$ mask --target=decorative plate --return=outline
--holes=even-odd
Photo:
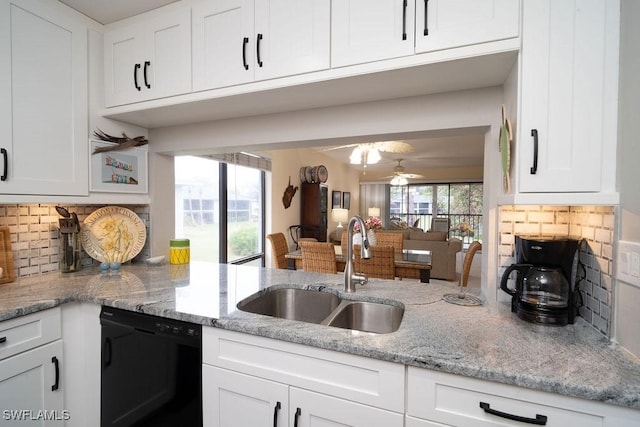
[[[116,206],[108,206],[96,210],[86,218],[80,232],[81,244],[88,255],[100,262],[126,262],[132,259],[143,249],[146,239],[146,229],[141,219],[131,210]]]
[[[317,172],[318,178],[321,183],[325,183],[327,181],[328,177],[328,173],[327,168],[323,165],[319,165],[317,168]]]
[[[299,176],[301,183],[305,183],[306,181],[305,172],[306,168],[305,167],[301,167],[299,172]]]

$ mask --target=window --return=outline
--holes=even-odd
[[[258,265],[264,265],[264,199],[265,171],[253,167],[225,162],[217,159],[187,156],[180,156],[175,158],[176,237],[190,238],[191,260],[199,261],[239,263]],[[230,159],[234,161],[239,158],[234,155]]]
[[[390,216],[399,218],[407,223],[407,225],[427,230],[431,228],[432,217],[443,217],[449,219],[450,227],[450,236],[460,238],[466,243],[475,240],[482,241],[483,183],[442,183],[440,184],[412,184],[405,186],[390,186],[389,195],[390,204],[389,208]]]

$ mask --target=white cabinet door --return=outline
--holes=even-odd
[[[619,5],[618,1],[598,0],[555,1],[547,0],[524,0],[523,5],[523,35],[521,81],[520,121],[517,141],[519,192],[596,192],[601,190],[602,159],[608,146],[615,151],[617,88],[615,82],[617,78],[617,56],[611,60],[610,54],[617,51],[617,28],[608,28],[608,21]]]
[[[88,195],[88,175],[87,28],[75,20],[65,7],[53,2],[37,2],[26,0],[1,0],[0,5],[0,145],[2,151],[0,158],[0,194]]]
[[[62,363],[62,341],[57,341],[0,361],[0,400],[2,409],[10,412],[3,412],[2,419],[6,424],[51,426],[56,425],[63,425],[63,394],[60,380]],[[36,418],[42,414],[40,420],[32,421],[32,418]]]
[[[499,40],[518,36],[519,22],[519,1],[515,0],[416,0],[416,52],[426,52]]]
[[[251,0],[218,0],[198,3],[193,9],[193,89],[197,91],[228,86],[329,68],[330,48],[330,0],[267,0],[255,2]]]
[[[325,427],[334,426],[371,427],[402,427],[404,415],[329,396],[291,387],[290,392],[290,401],[289,405],[292,419],[291,425],[295,425],[299,427]]]
[[[255,31],[256,43],[260,43],[257,50],[255,79],[258,80],[321,70],[329,68],[330,62],[330,0],[268,0],[255,2]]]
[[[284,427],[288,425],[289,405],[288,386],[274,382],[243,374],[218,368],[204,364],[203,369],[203,426],[208,427],[235,427],[239,426],[266,427]]]
[[[254,80],[256,45],[257,41],[254,37],[254,17],[253,0],[222,0],[201,2],[193,7],[193,90],[197,91],[250,82]]]
[[[415,2],[406,0],[378,0],[374,2],[367,0],[333,0],[331,15],[331,57],[332,67],[337,67],[411,55],[414,53],[414,40]]]
[[[105,78],[105,102],[108,107],[186,93],[191,90],[191,33],[190,10],[186,8],[166,14],[155,16],[151,19],[145,18],[126,26],[107,30],[104,36]]]

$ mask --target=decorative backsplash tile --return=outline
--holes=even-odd
[[[585,250],[581,250],[580,259],[586,270],[586,279],[580,282],[579,287],[583,302],[579,315],[609,338],[612,330],[612,280],[613,244],[615,232],[615,208],[610,206],[523,206],[500,206],[499,221],[500,245],[498,251],[500,265],[499,278],[509,265],[514,262],[514,236],[518,234],[559,235],[583,237],[587,242]]]
[[[0,205],[0,226],[6,226],[10,227],[11,240],[16,276],[21,277],[30,276],[59,270],[59,216],[53,204],[26,204],[24,205]],[[104,205],[62,205],[70,212],[75,212],[78,216],[80,223],[91,213]],[[147,205],[120,205],[133,211],[141,218],[149,234],[149,209]],[[149,256],[150,252],[147,238],[147,242],[139,255],[132,262],[145,259]],[[99,264],[83,251],[81,261],[83,266]]]

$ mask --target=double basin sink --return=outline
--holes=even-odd
[[[404,307],[382,303],[364,301],[346,300],[333,293],[323,291],[294,288],[271,288],[246,298],[237,304],[238,309],[247,312],[281,318],[354,330],[381,334],[394,332],[399,328],[404,314]]]

